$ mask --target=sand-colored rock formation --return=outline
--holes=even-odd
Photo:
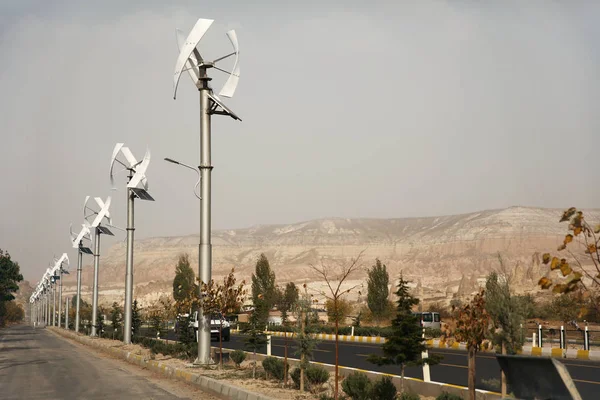
[[[213,232],[213,277],[220,278],[235,267],[239,278],[249,280],[260,252],[267,254],[279,284],[291,281],[301,284],[307,282],[314,287],[322,286],[308,266],[312,263],[318,263],[322,257],[335,260],[348,260],[364,250],[364,267],[370,267],[378,256],[386,265],[393,280],[402,272],[406,278],[422,285],[422,295],[427,299],[444,299],[448,301],[454,296],[469,296],[482,284],[490,271],[499,269],[498,252],[501,254],[520,291],[535,291],[537,281],[546,269],[540,265],[541,253],[556,249],[566,232],[567,226],[558,222],[562,210],[524,207],[512,207],[505,209],[484,211],[461,215],[419,218],[379,219],[354,219],[328,218],[287,225],[267,225],[235,230],[217,231]],[[160,237],[135,240],[135,296],[143,305],[156,300],[164,293],[170,293],[175,267],[179,254],[189,252],[193,268],[197,270],[198,235],[178,237]],[[123,301],[123,289],[125,261],[125,243],[119,243],[110,248],[102,258],[100,276],[101,302]],[[93,267],[86,265],[83,271],[84,299],[90,297]],[[65,278],[65,294],[72,295],[75,289],[75,273]],[[347,285],[366,281],[366,268]],[[600,210],[587,211],[588,219],[600,221]]]

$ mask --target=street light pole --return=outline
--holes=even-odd
[[[201,178],[200,223],[199,264],[199,275],[201,282],[207,283],[211,280],[212,262],[211,221],[211,174],[213,166],[211,164],[211,122],[209,94],[211,90],[208,82],[212,79],[207,76],[206,67],[199,67],[199,79],[197,84],[200,96],[200,166]],[[198,363],[205,364],[211,363],[210,352],[211,339],[210,332],[210,315],[205,315],[203,311],[202,301],[198,316]],[[198,289],[201,290],[201,284]],[[200,292],[201,302],[202,297]]]
[[[100,247],[100,229],[96,226],[94,237],[94,273],[93,286],[92,309],[91,337],[97,336],[97,329],[96,325],[97,321],[98,295],[98,281],[99,269]]]
[[[59,281],[58,310],[58,326],[60,329],[61,325],[61,321],[62,305],[62,274],[63,276],[62,263],[59,267]]]
[[[81,285],[82,265],[82,261],[83,253],[81,249],[83,245],[81,240],[79,243],[78,254],[77,277],[76,314],[75,317],[75,332],[78,333],[80,324],[80,314],[81,292]]]
[[[52,326],[56,326],[56,283],[55,281],[52,285],[52,300],[53,304],[52,309]]]
[[[134,240],[134,192],[129,188],[126,189],[127,197],[127,244],[126,267],[125,295],[124,304],[124,338],[123,342],[126,344],[131,344],[132,326],[132,308],[133,286],[133,262]],[[128,183],[133,176],[133,171],[129,169]]]

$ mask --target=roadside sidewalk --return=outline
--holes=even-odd
[[[201,389],[222,399],[243,400],[275,400],[274,398],[246,390],[236,386],[181,368],[177,368],[160,361],[152,360],[117,347],[112,347],[108,346],[100,340],[95,339],[69,331],[53,327],[48,327],[47,330],[58,336],[68,339],[76,341],[84,345],[98,349],[100,351],[124,360],[130,363],[150,370],[166,378],[182,381],[192,385],[197,386]]]

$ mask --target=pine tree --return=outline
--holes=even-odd
[[[299,297],[299,290],[293,282],[288,282],[284,290],[278,295],[277,307],[281,314],[282,327],[287,328],[289,320],[288,313],[296,308]],[[288,381],[288,337],[287,330],[284,329],[284,385],[287,385]]]
[[[300,391],[304,392],[305,374],[306,370],[313,356],[313,352],[318,342],[316,338],[313,319],[313,313],[311,297],[308,293],[306,284],[303,284],[304,292],[297,302],[296,313],[296,324],[294,328],[296,346],[297,348],[295,354],[300,357]]]
[[[426,346],[422,337],[422,328],[419,326],[417,317],[412,312],[412,308],[418,304],[419,300],[410,294],[408,284],[401,275],[399,281],[395,294],[398,297],[396,311],[397,313],[395,318],[392,322],[392,334],[386,338],[386,342],[382,345],[383,356],[370,355],[367,360],[378,365],[399,365],[401,368],[401,392],[403,392],[404,386],[404,373],[406,365],[418,365],[424,363],[432,364],[437,363],[438,359],[433,357],[426,359],[421,358],[422,352],[426,350]]]
[[[116,334],[118,335],[118,331],[120,330],[122,321],[122,313],[123,311],[121,307],[115,302],[112,304],[112,308],[110,313],[111,323],[112,323],[113,335]]]
[[[188,299],[192,293],[193,293],[199,289],[195,283],[195,275],[190,265],[188,253],[179,256],[178,262],[176,267],[175,276],[173,280],[173,298],[177,303],[181,303]]]
[[[136,336],[140,334],[141,327],[142,323],[139,306],[136,298],[133,303],[132,310],[132,336]]]
[[[278,291],[275,285],[275,273],[271,270],[269,262],[267,258],[264,254],[261,254],[256,264],[255,272],[252,276],[252,297],[253,303],[256,307],[255,311],[258,322],[264,326],[267,323],[269,312],[275,304],[277,300]]]
[[[100,309],[100,306],[97,313],[96,326],[97,337],[101,337],[104,332],[104,321],[103,310]]]
[[[263,328],[265,327],[261,318],[265,311],[260,308],[262,307],[266,307],[266,303],[262,302],[255,305],[255,309],[250,316],[248,326],[242,331],[246,335],[245,342],[245,347],[249,350],[253,352],[253,367],[252,374],[254,380],[256,377],[256,354],[259,349],[267,343],[266,335]]]
[[[388,285],[389,283],[389,276],[385,265],[378,259],[376,259],[376,263],[368,272],[368,288],[367,301],[368,307],[372,314],[375,320],[379,323],[383,317],[387,310],[389,293]]]

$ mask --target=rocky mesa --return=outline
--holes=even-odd
[[[514,275],[520,292],[535,292],[537,280],[547,271],[540,263],[542,252],[554,251],[562,241],[567,231],[567,224],[558,222],[563,210],[525,207],[511,207],[506,209],[490,210],[460,215],[421,218],[363,219],[327,218],[286,225],[264,225],[242,229],[213,231],[213,278],[219,279],[235,267],[239,279],[249,281],[259,254],[266,253],[276,274],[278,285],[291,281],[298,284],[307,283],[313,287],[322,286],[309,265],[319,263],[324,257],[329,262],[346,262],[363,251],[363,270],[356,274],[350,284],[366,282],[366,268],[371,266],[377,257],[386,264],[393,281],[402,272],[417,288],[419,294],[425,301],[448,301],[454,296],[467,296],[477,289],[489,272],[499,268],[498,252]],[[159,237],[135,240],[134,267],[135,296],[144,306],[155,301],[162,295],[171,292],[176,262],[179,254],[188,253],[193,267],[197,272],[198,235],[177,237]],[[119,243],[105,251],[100,263],[100,302],[107,305],[115,301],[122,302],[124,297],[125,243]],[[83,272],[83,298],[89,301],[93,275],[92,258],[86,257]],[[64,293],[69,296],[75,293],[75,273],[64,279]],[[585,210],[588,221],[600,221],[600,210]]]

